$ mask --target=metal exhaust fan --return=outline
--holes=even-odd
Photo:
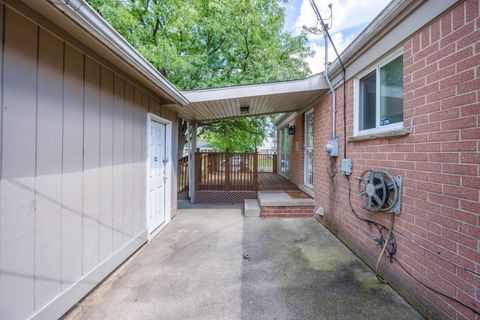
[[[398,214],[400,213],[400,203],[402,179],[400,176],[391,176],[388,172],[380,170],[379,171],[367,170],[360,176],[356,178],[359,182],[358,187],[359,194],[364,203],[362,208],[368,211],[377,212],[386,212]]]

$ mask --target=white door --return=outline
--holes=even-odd
[[[149,214],[147,224],[150,233],[159,227],[166,219],[166,197],[167,175],[167,165],[168,161],[167,156],[167,125],[156,121],[152,119],[150,123],[149,168],[148,178],[149,208]]]

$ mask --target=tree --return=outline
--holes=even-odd
[[[293,36],[283,30],[285,18],[285,5],[288,0],[101,0],[87,0],[97,11],[168,79],[179,88],[184,90],[266,82],[303,78],[310,73],[306,59],[313,54],[308,45],[306,35]],[[263,117],[256,121],[251,118],[243,118],[235,121],[228,121],[221,127],[232,129],[224,131],[229,134],[239,128],[245,128],[244,133],[259,134],[265,129],[266,122]],[[212,142],[222,140],[217,136],[221,131],[217,122],[215,125],[205,124],[208,138]]]
[[[205,137],[206,139],[214,149],[231,152],[254,152],[262,143],[270,132],[270,138],[273,131],[273,125],[270,116],[254,116],[256,117],[240,118],[212,122],[207,125],[201,126],[199,132],[199,136]]]

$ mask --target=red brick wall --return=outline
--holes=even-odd
[[[304,117],[305,116],[301,115],[297,117],[289,125],[295,125],[295,134],[290,141],[292,142],[290,150],[289,165],[290,172],[289,173],[289,180],[298,185],[303,184],[304,182]]]
[[[347,143],[347,156],[353,159],[353,178],[368,169],[384,169],[403,178],[402,212],[395,220],[398,246],[396,257],[409,271],[422,281],[480,311],[480,278],[448,262],[447,259],[480,273],[480,175],[480,24],[478,0],[463,1],[421,30],[404,43],[404,126],[412,129],[408,136],[352,142]],[[331,100],[329,94],[321,100],[314,113],[314,165],[316,205],[325,208],[325,215],[322,221],[372,267],[381,250],[372,240],[377,234],[377,230],[354,218],[348,204],[348,181],[339,171],[332,179],[326,174],[331,162],[321,147],[330,138]],[[424,313],[443,319],[480,319],[464,307],[421,286],[395,264],[384,259],[380,268],[386,272],[386,279]],[[352,178],[352,202],[358,213],[387,225],[389,216],[382,213],[371,213],[361,210],[356,181]],[[347,136],[353,135],[353,81],[347,81]],[[337,118],[337,131],[343,147],[343,93],[341,87],[337,92],[338,109]],[[340,158],[334,164],[340,172]]]
[[[261,216],[265,218],[282,217],[282,218],[289,217],[314,217],[314,206],[298,206],[294,207],[282,206],[261,206]]]

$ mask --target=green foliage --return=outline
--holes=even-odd
[[[285,16],[285,5],[288,0],[87,0],[100,14],[170,81],[182,90],[267,82],[302,78],[311,73],[305,59],[313,54],[308,46],[306,35],[293,36],[283,31]],[[239,136],[227,137],[225,141],[221,142],[220,132],[230,135],[236,131],[235,125],[249,130],[241,130],[242,134],[259,134],[265,129],[266,121],[261,117],[256,120],[252,118],[227,121],[229,130],[222,131],[217,123],[208,130],[208,139],[213,145],[232,146],[227,140],[238,139]],[[245,141],[257,142],[262,135]],[[252,149],[253,145],[248,145],[243,150]],[[251,126],[257,126],[253,131]]]
[[[203,126],[200,128],[199,137],[204,140],[209,142],[210,146],[216,150],[234,152],[253,152],[261,145],[263,141],[269,134],[273,133],[273,125],[269,116],[255,116],[257,117],[240,118],[232,119],[209,123],[209,125]]]

